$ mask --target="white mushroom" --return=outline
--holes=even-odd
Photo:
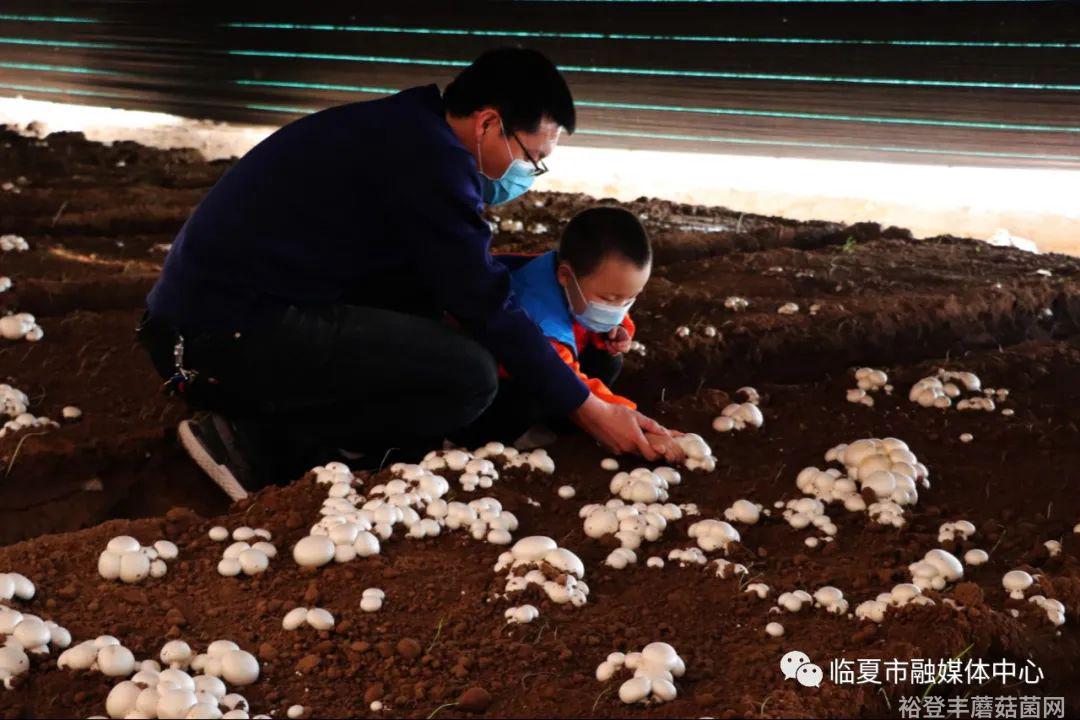
[[[312,608],[306,612],[306,620],[309,625],[317,630],[329,630],[334,627],[335,621],[333,615],[327,610],[320,608]]]
[[[1022,570],[1013,570],[1008,572],[1003,576],[1002,583],[1005,590],[1009,592],[1011,598],[1016,599],[1023,599],[1024,593],[1034,582],[1034,578],[1028,573]]]
[[[137,699],[144,688],[129,680],[125,680],[114,686],[106,698],[106,711],[110,718],[125,718],[135,710]]]
[[[221,656],[221,675],[227,683],[237,686],[243,686],[250,685],[258,679],[260,670],[258,662],[254,656],[244,650],[231,650]]]
[[[269,558],[262,552],[253,548],[249,548],[241,552],[237,558],[243,572],[247,575],[253,575],[261,573],[267,570],[269,563]]]
[[[724,512],[725,519],[751,525],[756,524],[760,519],[761,506],[745,499],[740,499],[735,501],[731,507],[727,508]]]
[[[971,549],[966,552],[964,556],[964,562],[969,565],[974,566],[982,565],[988,561],[989,557],[986,551],[979,549]]]
[[[133,552],[124,552],[120,556],[119,579],[126,583],[136,583],[147,577],[150,573],[150,560],[145,553],[140,552],[137,550]]]
[[[707,553],[721,548],[726,551],[729,545],[740,540],[740,536],[737,530],[725,521],[711,520],[704,520],[691,524],[688,529],[689,537],[696,539],[699,547]]]
[[[1066,617],[1066,610],[1064,604],[1058,600],[1046,598],[1042,595],[1034,595],[1029,598],[1030,602],[1034,603],[1043,609],[1051,623],[1057,626],[1064,625]]]
[[[118,645],[106,645],[98,650],[96,658],[96,665],[103,674],[112,677],[130,676],[134,670],[135,661],[132,653],[128,648]]]
[[[185,642],[181,640],[173,640],[165,643],[160,652],[161,663],[171,668],[179,668],[183,669],[188,667],[193,656],[193,652],[190,646]]]
[[[293,548],[293,558],[299,565],[307,567],[318,567],[326,564],[334,558],[335,550],[334,543],[327,537],[311,535],[301,538]]]
[[[539,617],[539,610],[534,606],[530,604],[526,604],[521,606],[508,608],[504,614],[508,624],[527,624]]]
[[[815,591],[813,597],[816,603],[832,614],[843,614],[847,612],[848,604],[843,595],[842,591],[832,586],[824,586]]]
[[[282,623],[283,629],[290,631],[295,630],[307,622],[308,609],[303,607],[298,607],[287,612],[283,619]]]
[[[361,609],[365,612],[377,612],[382,606],[385,598],[385,594],[380,588],[368,588],[363,591],[361,602]]]

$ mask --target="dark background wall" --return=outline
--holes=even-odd
[[[193,117],[280,124],[303,112],[430,82],[442,84],[483,49],[506,43],[528,44],[547,53],[564,69],[580,105],[580,128],[574,144],[876,160],[1080,168],[1080,2],[805,1],[653,2],[562,1],[434,2],[180,2],[0,0],[0,95],[172,112]]]

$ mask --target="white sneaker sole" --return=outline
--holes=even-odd
[[[210,455],[190,427],[190,421],[186,420],[180,423],[178,429],[178,436],[182,445],[201,470],[210,477],[212,481],[222,489],[231,500],[236,501],[246,498],[249,494],[238,481],[227,466],[217,463]]]

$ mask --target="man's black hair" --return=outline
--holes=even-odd
[[[454,117],[464,117],[484,107],[493,107],[498,110],[504,124],[504,132],[508,135],[513,132],[536,132],[544,116],[550,118],[569,133],[573,133],[576,125],[576,115],[572,96],[565,80],[552,62],[539,51],[518,47],[504,47],[486,51],[456,77],[444,90],[443,97],[445,108]]]
[[[563,231],[558,254],[560,260],[568,264],[578,278],[583,278],[595,271],[609,254],[616,253],[640,268],[646,267],[652,261],[652,249],[647,233],[638,219],[632,212],[617,206],[596,206],[585,210],[574,216]]]

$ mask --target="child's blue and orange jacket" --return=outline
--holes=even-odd
[[[557,278],[557,252],[552,251],[539,255],[497,254],[493,257],[510,270],[512,292],[519,305],[540,328],[559,356],[578,376],[591,392],[604,401],[637,409],[634,402],[613,392],[600,380],[586,376],[580,368],[579,355],[589,344],[604,349],[604,337],[589,330],[576,321],[569,307],[564,290]],[[628,313],[621,324],[633,338],[635,326]]]

